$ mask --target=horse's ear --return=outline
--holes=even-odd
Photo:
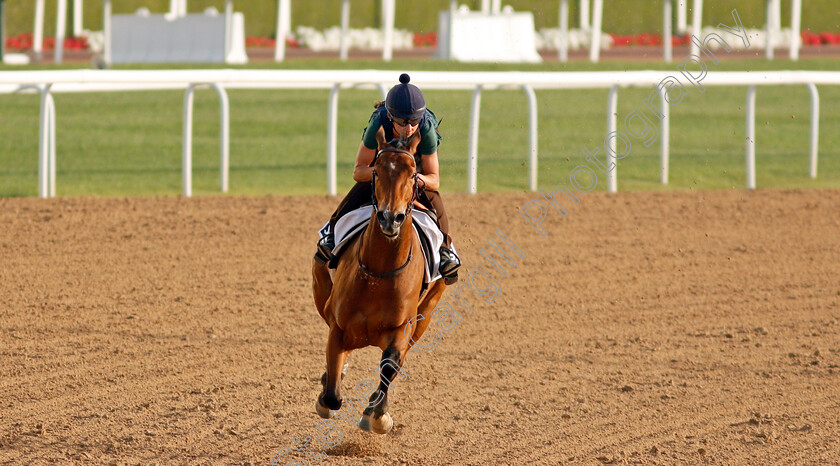
[[[413,154],[417,153],[417,148],[422,139],[419,133],[419,128],[412,136],[409,141],[408,146],[408,151]]]
[[[380,126],[381,127],[377,130],[376,137],[377,145],[379,150],[382,150],[387,143],[387,140],[386,140],[384,128]]]

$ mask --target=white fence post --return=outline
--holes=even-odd
[[[44,58],[42,54],[43,46],[44,20],[45,10],[45,0],[36,0],[35,9],[35,20],[33,42],[33,52],[36,61],[40,61]]]
[[[500,14],[501,12],[501,0],[491,0],[491,13],[494,14]]]
[[[569,34],[569,0],[561,0],[559,12],[559,26],[560,30],[558,48],[558,60],[562,62],[568,62]]]
[[[291,0],[278,0],[278,7],[276,31],[275,58],[276,63],[285,60],[285,38],[287,34],[290,23],[291,9]]]
[[[49,140],[48,163],[48,197],[56,197],[56,112],[54,99],[51,93],[47,93],[48,102],[49,122]]]
[[[529,190],[536,193],[538,187],[538,114],[536,94],[530,85],[523,85],[522,87],[525,92],[528,99],[529,111]]]
[[[183,116],[182,161],[182,181],[183,197],[192,197],[192,139],[194,96],[196,88],[207,86],[203,84],[191,83],[186,89],[185,94]],[[216,82],[208,85],[217,91],[220,101],[220,190],[227,193],[229,185],[229,99],[225,88]]]
[[[703,42],[702,27],[702,22],[703,0],[694,0],[693,23],[692,34],[697,37],[698,41]],[[699,47],[695,41],[692,41],[691,50],[691,55],[700,56],[700,51]]]
[[[591,27],[590,22],[590,0],[580,0],[580,8],[579,15],[580,29],[583,31],[589,31]]]
[[[64,41],[66,34],[67,12],[67,0],[57,0],[57,8],[56,31],[54,54],[54,64],[61,64],[63,60],[63,51]]]
[[[225,62],[227,62],[229,56],[231,51],[232,38],[233,34],[233,25],[234,5],[233,0],[226,0],[225,7],[225,52]]]
[[[801,24],[802,0],[793,0],[792,5],[791,37],[790,54],[790,59],[795,61],[799,59],[799,54],[801,45]]]
[[[395,0],[382,0],[382,13],[383,19],[384,41],[382,60],[388,62],[392,60],[393,52],[393,43],[395,14]]]
[[[677,31],[679,35],[685,35],[687,28],[687,7],[686,2],[689,0],[677,0]]]
[[[220,100],[220,190],[225,193],[229,191],[229,177],[230,131],[230,123],[229,100],[225,87],[215,82],[212,87],[216,90]]]
[[[766,0],[765,4],[766,6],[766,25],[765,56],[766,60],[772,60],[774,57],[774,44],[773,40],[774,28],[774,18],[775,14],[774,0]]]
[[[747,97],[746,122],[746,185],[747,189],[755,189],[756,185],[755,168],[755,119],[756,97],[756,85],[751,85],[748,90]]]
[[[812,83],[808,85],[811,97],[811,116],[810,149],[810,154],[809,175],[814,180],[817,176],[818,151],[819,141],[819,130],[820,108],[820,100],[818,91],[816,85]]]
[[[616,163],[612,170],[608,172],[608,192],[613,193],[617,192],[617,177],[618,159],[614,156],[616,153],[616,137],[610,137],[617,129],[617,117],[618,95],[618,85],[613,85],[610,89],[608,97],[607,118],[607,131],[608,145],[606,158],[608,167],[610,164],[610,157]]]
[[[112,60],[111,56],[112,46],[112,24],[111,20],[112,12],[111,0],[104,0],[103,13],[103,33],[104,37],[103,42],[103,61],[106,66],[110,67]]]
[[[590,62],[598,62],[600,55],[601,36],[602,30],[603,8],[603,0],[594,0],[593,22],[592,26],[590,48]]]
[[[337,125],[338,103],[340,84],[336,82],[330,91],[328,107],[328,124],[327,147],[327,189],[329,195],[337,195]]]
[[[83,29],[83,0],[73,0],[73,36],[77,37],[81,36]]]
[[[183,196],[188,198],[192,196],[192,135],[193,113],[193,105],[195,84],[190,84],[187,88],[185,94],[183,114],[183,129],[182,152],[182,184]]]
[[[473,194],[477,194],[477,168],[478,146],[480,106],[481,102],[482,86],[480,85],[475,87],[472,98],[471,107],[468,146],[467,175],[467,192]]]
[[[664,0],[663,11],[663,46],[664,60],[669,64],[673,59],[672,23],[673,19],[673,0]]]
[[[39,197],[44,198],[49,198],[49,175],[50,167],[49,158],[51,129],[50,128],[50,114],[49,105],[50,91],[52,84],[46,84],[41,89],[41,97],[39,127],[39,178],[38,189]]]
[[[341,21],[341,26],[340,45],[339,54],[340,60],[344,61],[348,60],[349,38],[347,37],[349,28],[350,8],[350,0],[342,0]]]
[[[670,130],[670,105],[667,100],[667,95],[668,89],[663,86],[660,90],[660,100],[661,110],[663,117],[660,132],[660,153],[661,171],[660,178],[663,185],[669,184],[669,162],[670,152],[669,148]]]

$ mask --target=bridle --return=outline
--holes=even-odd
[[[403,213],[406,217],[411,213],[414,202],[419,197],[419,181],[418,174],[416,171],[412,176],[414,180],[414,185],[412,197],[406,209]],[[415,156],[408,151],[402,149],[390,148],[384,148],[377,152],[370,166],[373,167],[381,154],[387,152],[405,154],[413,158]],[[379,214],[378,202],[375,196],[375,185],[377,174],[375,167],[372,171],[371,188],[371,199],[375,213]]]
[[[378,278],[391,278],[396,276],[403,272],[411,262],[413,254],[413,242],[412,242],[406,262],[395,270],[383,274],[379,274],[371,271],[361,261],[362,252],[361,247],[357,258],[360,269],[367,275]],[[413,173],[414,185],[412,192],[412,197],[403,215],[408,219],[413,207],[413,205],[419,194],[419,183],[418,172]],[[385,148],[378,151],[375,155],[370,167],[373,167],[381,154],[388,152],[406,154],[413,158],[413,154],[406,150],[393,148]],[[375,196],[376,171],[374,167],[372,172],[371,187],[371,194],[373,207],[375,216],[379,214],[378,202]]]

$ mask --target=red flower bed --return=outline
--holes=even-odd
[[[643,33],[635,35],[625,35],[611,34],[613,41],[613,45],[618,47],[635,45],[644,46],[662,45],[662,36],[658,34]],[[840,33],[824,32],[817,34],[805,29],[801,34],[802,45],[821,45],[825,44],[832,45],[840,45]],[[691,45],[690,35],[687,34],[682,36],[672,36],[672,44],[675,46]],[[418,42],[415,35],[415,43]]]
[[[7,49],[18,50],[23,50],[32,49],[33,39],[31,34],[21,34],[19,35],[6,38],[5,45]]]
[[[840,34],[838,34],[827,32],[822,32],[819,36],[823,44],[829,44],[833,45],[840,44]]]
[[[437,46],[437,33],[435,32],[425,34],[419,33],[415,33],[413,37],[413,43],[415,47],[429,46],[433,47]]]
[[[610,34],[613,40],[613,44],[616,46],[630,46],[634,45],[645,46],[658,46],[663,44],[663,38],[661,34],[655,33],[643,33],[635,35],[624,35]],[[680,45],[682,39],[676,36],[672,36],[672,43],[675,45]]]
[[[6,38],[5,44],[7,49],[20,51],[33,49],[33,39],[32,34],[25,33]],[[64,40],[64,49],[69,50],[85,50],[89,48],[89,44],[86,37],[66,37]],[[55,38],[47,37],[43,39],[42,50],[53,50],[55,47]]]
[[[251,36],[247,37],[245,43],[246,47],[254,47],[258,48],[263,47],[267,47],[272,48],[276,46],[276,40],[273,38],[265,36],[255,37],[257,36]],[[286,38],[286,47],[299,47],[300,45],[296,39],[290,38]]]

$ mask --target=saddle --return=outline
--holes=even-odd
[[[444,236],[438,227],[436,215],[432,211],[415,207],[412,214],[412,226],[420,241],[425,264],[424,283],[428,284],[442,277],[438,270],[440,262],[440,255],[439,250],[443,243]],[[342,216],[335,224],[335,247],[332,252],[332,258],[327,266],[332,270],[336,268],[340,257],[347,245],[367,228],[373,213],[373,205],[367,204]],[[330,225],[328,221],[319,231],[320,238],[325,237],[329,231]],[[450,246],[450,249],[454,250],[454,246]]]

